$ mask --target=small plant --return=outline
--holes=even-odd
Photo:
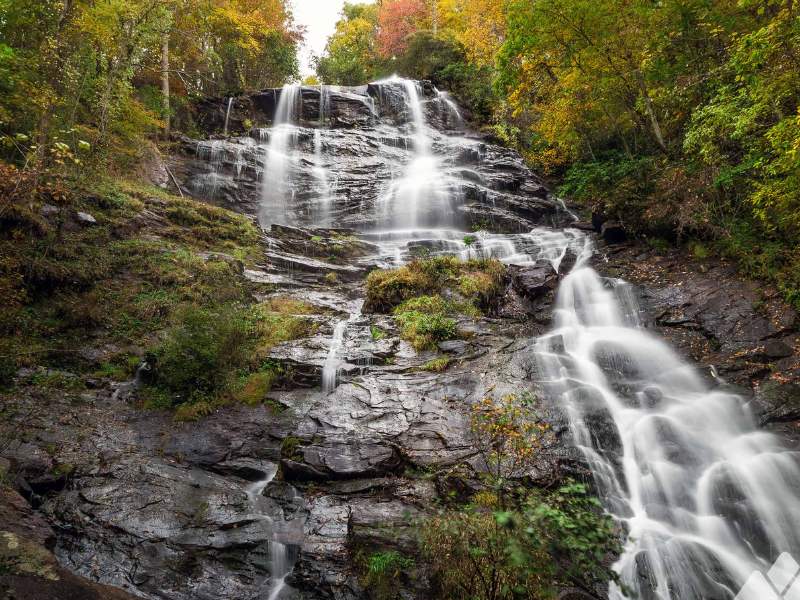
[[[371,553],[363,562],[364,574],[362,578],[362,583],[366,589],[370,591],[372,596],[378,600],[390,600],[399,597],[399,584],[407,572],[415,566],[415,561],[394,550]]]
[[[509,482],[512,478],[524,476],[536,461],[536,454],[549,430],[549,425],[540,419],[534,408],[534,398],[529,394],[521,396],[510,394],[496,400],[490,396],[473,405],[471,419],[471,431],[486,468],[490,484],[501,500],[501,506],[505,501],[505,492]]]
[[[440,296],[421,296],[407,301],[402,304],[395,309],[395,318],[401,330],[401,337],[411,343],[418,350],[430,349],[435,348],[438,342],[452,339],[456,333],[456,320],[447,317],[448,305]]]
[[[442,372],[446,370],[450,363],[450,359],[447,357],[438,357],[440,358],[433,359],[424,364],[422,367],[423,370],[431,372]]]
[[[233,399],[238,402],[251,406],[255,406],[264,402],[273,385],[279,377],[278,368],[269,368],[269,369],[251,374],[241,381],[233,393]]]
[[[286,436],[283,440],[281,446],[281,457],[296,462],[303,462],[303,457],[301,440],[294,436]]]
[[[470,247],[477,242],[478,239],[477,236],[470,234],[463,236],[463,242],[468,248]]]
[[[373,341],[379,341],[386,338],[387,333],[380,328],[374,325],[370,325],[370,330],[371,336]]]
[[[689,248],[694,258],[702,260],[708,258],[710,254],[709,248],[701,242],[693,242],[689,244]]]

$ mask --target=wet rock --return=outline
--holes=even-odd
[[[793,383],[782,384],[774,381],[770,381],[763,384],[758,391],[757,398],[760,409],[760,421],[762,425],[773,423],[792,422],[800,421],[800,385]]]
[[[603,224],[607,221],[607,217],[601,212],[593,211],[591,215],[591,223],[593,227],[595,232],[601,233]]]
[[[438,347],[442,352],[459,355],[464,353],[466,350],[466,342],[462,340],[449,340],[449,341],[438,342]]]
[[[517,292],[525,298],[532,301],[537,300],[556,289],[558,282],[558,275],[550,263],[546,263],[530,267],[517,267],[511,270],[512,285]]]
[[[55,217],[60,213],[60,209],[56,206],[44,202],[40,209],[40,213],[43,217],[48,218]]]
[[[584,231],[591,232],[595,231],[595,227],[593,223],[585,221],[576,221],[572,223],[571,222],[570,227]]]
[[[766,357],[770,359],[776,359],[785,358],[793,355],[794,351],[789,345],[784,342],[779,340],[771,339],[765,343],[763,352]]]
[[[601,235],[604,240],[605,241],[610,244],[618,244],[626,241],[627,237],[626,231],[623,225],[615,221],[607,221],[602,224],[601,231]]]

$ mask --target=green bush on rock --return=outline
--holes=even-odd
[[[185,420],[192,420],[207,415],[221,404],[232,401],[253,405],[263,402],[271,388],[282,377],[281,369],[266,358],[268,352],[277,343],[310,335],[314,327],[312,322],[305,317],[313,308],[309,304],[288,298],[276,297],[251,307],[229,304],[208,308],[187,305],[178,313],[173,326],[168,330],[164,341],[152,354],[154,373],[152,384],[145,394],[148,406],[160,408],[181,405],[179,417]]]
[[[367,278],[364,310],[368,312],[389,312],[402,303],[417,296],[440,294],[448,290],[459,295],[463,301],[485,311],[493,309],[505,289],[505,267],[496,259],[479,259],[462,261],[452,256],[440,256],[423,259],[416,259],[404,266],[397,269],[372,271]]]
[[[401,337],[411,343],[416,350],[433,349],[438,342],[452,339],[456,334],[456,321],[446,315],[450,307],[440,296],[422,296],[406,301],[395,309],[395,318],[401,329]]]
[[[492,259],[462,261],[452,256],[442,256],[423,259],[416,259],[398,269],[374,271],[367,277],[365,312],[392,312],[401,331],[401,337],[409,342],[418,350],[433,349],[438,342],[455,338],[457,333],[455,316],[460,315],[475,317],[495,309],[505,290],[506,280],[505,268],[499,261]]]
[[[370,592],[370,596],[379,600],[391,600],[398,597],[399,585],[409,570],[414,568],[416,562],[411,558],[406,556],[395,550],[388,550],[375,552],[359,560],[360,566],[363,573],[361,580],[362,585]]]
[[[537,453],[549,428],[535,412],[535,398],[529,393],[507,395],[499,399],[488,397],[472,406],[471,433],[485,468],[481,478],[485,485],[464,505],[453,505],[421,523],[419,545],[422,556],[430,568],[436,597],[445,600],[475,600],[552,599],[559,587],[574,586],[589,590],[596,584],[616,579],[608,560],[621,549],[620,536],[612,519],[603,512],[599,502],[583,484],[568,481],[553,491],[536,490],[525,485],[526,475],[536,466]]]
[[[154,352],[156,367],[156,385],[171,392],[178,398],[185,401],[202,396],[207,396],[229,385],[233,371],[246,361],[249,344],[242,342],[250,338],[250,326],[245,310],[236,306],[226,306],[215,309],[188,307],[181,311],[176,324],[168,333],[166,341]]]

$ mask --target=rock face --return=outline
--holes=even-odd
[[[285,89],[272,89],[234,100],[229,130],[239,136],[224,139],[182,140],[183,153],[172,160],[171,167],[185,192],[234,210],[260,215],[265,226],[278,222],[312,226],[323,224],[362,229],[392,223],[408,207],[379,206],[404,168],[416,158],[415,126],[403,84],[391,81],[352,88],[299,88],[296,92],[290,150],[276,148],[276,130],[265,127],[272,124],[281,95],[289,92]],[[429,227],[458,225],[463,228],[526,232],[537,225],[566,223],[570,220],[539,179],[528,169],[518,154],[463,129],[456,109],[426,81],[419,84],[421,107],[430,130],[431,158],[440,162],[442,195],[448,196],[447,206],[429,205],[422,221]],[[292,199],[267,216],[263,213],[265,189],[281,185],[281,176],[270,164],[271,157],[288,151],[283,177],[288,172],[289,183],[284,195]],[[209,135],[222,130],[228,99],[201,103],[199,123]],[[247,131],[236,125],[245,119],[252,127]],[[325,173],[336,172],[335,180],[327,180]],[[459,215],[454,224],[452,213]]]

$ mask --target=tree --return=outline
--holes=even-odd
[[[379,4],[377,19],[378,24],[377,47],[379,54],[384,58],[390,58],[398,56],[406,50],[408,37],[414,32],[429,28],[431,22],[429,8],[423,0],[385,0]]]
[[[327,43],[324,55],[315,59],[317,75],[325,84],[352,85],[359,85],[376,77],[380,72],[380,62],[375,51],[377,28],[377,7],[373,5],[362,5],[345,3],[341,19],[337,22],[335,30]]]

